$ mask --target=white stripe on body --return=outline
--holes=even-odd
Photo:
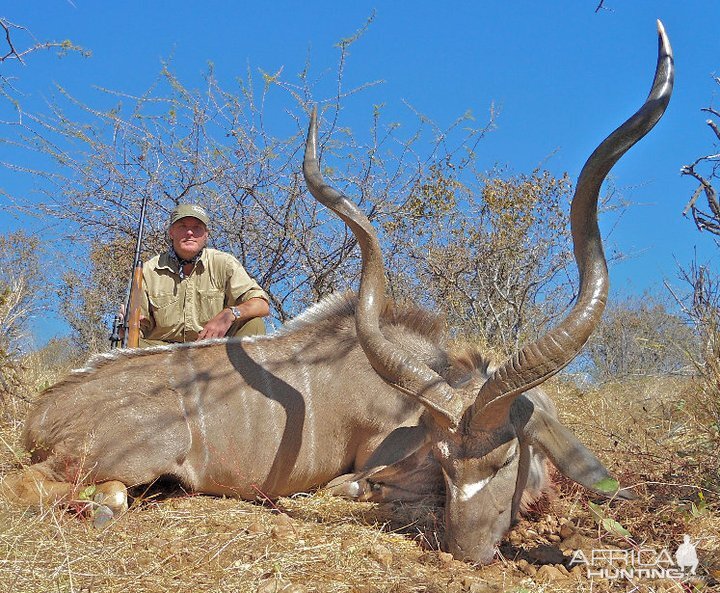
[[[307,447],[304,457],[305,461],[309,461],[306,466],[305,471],[311,475],[315,475],[315,463],[318,457],[317,440],[316,442],[315,418],[313,404],[313,399],[311,378],[307,364],[303,363],[297,370],[300,372],[302,379],[302,385],[301,396],[304,401],[305,416],[304,420],[302,440],[303,447]]]
[[[208,445],[206,421],[202,397],[195,367],[193,363],[193,357],[187,349],[177,349],[171,355],[173,359],[179,359],[171,361],[171,367],[183,369],[184,381],[187,386],[185,390],[179,392],[183,412],[190,435],[190,463],[183,465],[195,485],[201,481],[201,476],[207,477],[206,473],[210,462],[210,453]],[[196,458],[200,461],[200,467],[192,465]],[[201,447],[200,455],[196,455],[197,447]]]
[[[193,443],[193,432],[189,415],[184,399],[184,395],[180,392],[174,390],[177,396],[179,406],[182,412],[186,424],[190,446],[189,447],[189,453],[192,449]],[[187,477],[188,484],[194,487],[198,484],[198,475],[191,463],[183,463],[183,469]]]

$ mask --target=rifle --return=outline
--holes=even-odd
[[[110,338],[112,348],[116,348],[120,343],[120,328],[123,328],[122,347],[138,348],[139,344],[141,301],[143,263],[140,256],[144,230],[145,215],[148,196],[146,193],[142,200],[139,223],[132,269],[124,312],[124,315],[117,314],[114,319],[112,334]]]

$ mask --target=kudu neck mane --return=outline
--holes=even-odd
[[[292,342],[306,339],[320,348],[324,338],[332,336],[336,347],[338,338],[353,342],[357,341],[354,318],[357,302],[357,296],[351,292],[331,294],[290,321],[273,334],[240,338],[225,338],[196,342],[171,344],[140,349],[118,349],[92,356],[85,367],[71,371],[71,375],[61,383],[77,380],[116,360],[148,356],[179,349],[201,349],[236,343],[253,344],[260,348],[266,345],[277,350],[285,341]],[[408,304],[400,304],[388,299],[381,316],[381,327],[387,338],[408,348],[451,383],[462,384],[473,378],[485,379],[489,363],[488,359],[475,347],[464,346],[454,353],[448,353],[448,340],[444,318],[420,307]]]
[[[279,336],[308,332],[317,328],[321,331],[330,330],[334,332],[350,331],[355,336],[355,322],[354,318],[357,304],[357,297],[355,293],[347,292],[345,293],[333,293],[288,322],[274,335]],[[389,299],[382,312],[381,321],[384,330],[396,327],[411,331],[443,348],[445,347],[446,337],[445,326],[443,318],[417,306],[409,305],[400,305]]]
[[[476,346],[467,345],[454,349],[448,346],[448,338],[444,317],[412,304],[403,304],[387,299],[380,317],[380,329],[388,340],[400,345],[441,375],[453,386],[459,387],[473,380],[483,381],[487,378],[490,361]],[[348,341],[356,341],[355,316],[358,297],[354,292],[332,294],[284,325],[275,335],[279,337],[284,335],[297,336],[312,332],[319,340],[328,335],[336,339],[343,334]]]

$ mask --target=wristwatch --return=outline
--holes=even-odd
[[[236,306],[230,306],[229,309],[233,315],[236,321],[238,319],[242,316],[240,309]]]

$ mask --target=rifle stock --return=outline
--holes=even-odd
[[[139,347],[140,328],[142,280],[143,266],[140,260],[134,268],[133,273],[128,311],[127,340],[126,347],[135,348]]]

